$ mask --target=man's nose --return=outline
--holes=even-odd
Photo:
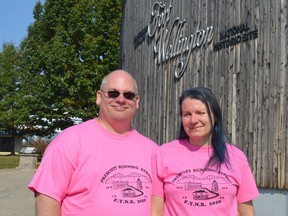
[[[120,94],[116,99],[116,101],[121,102],[125,102],[126,99],[122,93],[120,93]]]

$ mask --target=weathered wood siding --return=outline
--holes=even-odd
[[[170,21],[164,22],[164,26],[159,26],[160,32],[166,29],[171,30],[172,24],[178,16],[180,21],[186,20],[182,34],[186,37],[208,27],[213,25],[213,36],[211,42],[200,47],[193,49],[191,55],[188,56],[188,64],[182,76],[177,79],[174,75],[175,65],[180,61],[181,55],[163,62],[157,62],[157,54],[152,50],[156,43],[155,37],[148,36],[147,28],[153,22],[152,9],[157,1],[149,0],[126,0],[124,3],[121,42],[121,59],[122,67],[132,73],[137,80],[141,98],[140,107],[134,123],[135,127],[141,132],[160,144],[171,140],[177,137],[180,121],[178,99],[183,90],[196,86],[204,86],[210,88],[219,99],[222,109],[226,130],[231,142],[239,146],[247,155],[259,187],[268,188],[288,189],[288,120],[287,116],[288,86],[287,70],[288,54],[288,25],[287,0],[245,0],[241,1],[229,0],[171,0],[161,1],[166,4],[162,12],[171,5]],[[235,26],[240,26],[244,24],[250,29],[222,40],[219,35]],[[216,50],[216,44],[237,36],[242,37],[242,41],[236,44]],[[170,36],[177,36],[172,32]],[[243,39],[245,33],[247,41]],[[183,57],[185,61],[185,53]]]

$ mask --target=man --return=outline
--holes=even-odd
[[[96,216],[129,215],[146,216],[150,215],[152,182],[151,164],[157,145],[149,139],[140,134],[130,125],[139,105],[139,96],[137,92],[137,85],[134,79],[128,72],[121,70],[116,70],[105,77],[97,94],[96,104],[100,107],[98,117],[68,128],[61,133],[51,142],[46,150],[42,161],[28,187],[35,193],[36,201],[36,211],[38,216],[47,215],[59,215]]]

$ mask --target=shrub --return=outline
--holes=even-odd
[[[50,142],[51,141],[46,139],[40,138],[34,138],[31,140],[30,138],[29,143],[29,147],[36,147],[38,149],[37,154],[39,154],[39,158],[41,159],[44,154],[45,151],[47,147]]]

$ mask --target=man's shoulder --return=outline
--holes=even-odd
[[[66,128],[59,132],[58,133],[55,137],[55,138],[60,137],[71,137],[71,138],[76,136],[76,137],[83,134],[87,134],[89,130],[89,128],[93,127],[93,120],[87,120],[89,121],[82,122],[78,124],[76,124]]]
[[[95,120],[91,119],[90,120],[84,121],[77,124],[71,125],[73,126],[68,127],[62,131],[78,130],[85,129],[92,126],[93,125],[93,121]]]
[[[155,142],[151,139],[144,135],[140,133],[135,129],[134,130],[134,139],[136,140],[140,140],[138,141],[144,142],[148,144],[157,146],[156,142]]]

